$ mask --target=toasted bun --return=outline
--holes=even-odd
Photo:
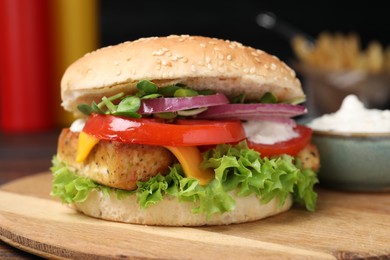
[[[215,214],[209,218],[202,214],[196,214],[192,213],[192,208],[194,208],[194,204],[186,202],[178,202],[176,198],[172,197],[166,196],[163,201],[146,209],[141,209],[137,203],[136,196],[130,196],[124,199],[117,199],[115,194],[106,197],[101,191],[92,191],[85,202],[79,203],[73,205],[77,210],[87,215],[98,218],[114,221],[136,224],[170,226],[192,226],[215,225],[226,225],[236,223],[242,223],[262,219],[288,210],[292,204],[291,196],[287,199],[285,204],[280,208],[278,199],[274,199],[266,204],[261,204],[256,196],[252,195],[247,197],[239,197],[232,193],[231,194],[236,201],[236,208],[231,212],[222,214]]]
[[[161,86],[177,83],[182,83],[194,89],[211,89],[229,96],[233,96],[244,93],[248,99],[258,99],[266,92],[270,91],[282,101],[305,98],[299,81],[296,77],[295,72],[279,59],[260,50],[244,46],[237,42],[198,36],[180,36],[172,35],[167,37],[158,37],[144,38],[129,42],[103,48],[88,54],[73,63],[65,72],[61,84],[62,104],[65,109],[77,113],[77,105],[81,103],[89,104],[93,100],[99,100],[104,95],[108,96],[119,92],[132,93],[136,91],[136,83],[140,80],[145,79],[150,80]]]

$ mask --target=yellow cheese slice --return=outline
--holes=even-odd
[[[173,153],[178,160],[182,167],[186,176],[191,177],[198,179],[201,185],[205,185],[209,183],[215,176],[215,172],[211,169],[207,169],[203,170],[199,168],[203,160],[202,155],[198,148],[194,146],[163,146]]]
[[[84,132],[80,132],[78,142],[78,147],[76,161],[78,162],[82,162],[85,160],[92,149],[99,141],[99,139],[92,136]]]

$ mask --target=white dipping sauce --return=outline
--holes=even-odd
[[[292,125],[287,124],[283,124],[279,122],[267,121],[248,121],[243,124],[244,130],[248,139],[254,143],[267,144],[274,144],[278,142],[286,141],[299,136],[299,134],[294,131]]]
[[[326,131],[331,131],[347,133],[390,133],[390,110],[369,109],[365,108],[362,102],[354,95],[348,95],[343,101],[339,110],[335,113],[327,114],[315,119],[307,125],[315,130]]]

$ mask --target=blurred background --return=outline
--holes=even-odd
[[[348,64],[330,65],[317,71],[307,71],[312,67],[310,52],[323,32],[346,34],[354,33],[362,50],[360,54],[374,41],[384,49],[373,48],[373,57],[384,56],[372,66],[386,66],[386,47],[390,41],[390,28],[387,24],[388,9],[384,7],[384,1],[373,1],[341,6],[330,2],[318,3],[314,1],[297,3],[290,1],[264,1],[260,0],[222,1],[160,1],[146,0],[142,1],[76,0],[0,0],[0,123],[0,130],[7,133],[17,132],[21,133],[54,130],[70,124],[73,118],[64,112],[60,106],[59,88],[61,76],[68,65],[87,52],[97,48],[143,37],[176,34],[201,35],[233,40],[264,50],[277,56],[296,69],[308,95],[307,104],[313,115],[319,115],[336,109],[347,92],[334,87],[320,71],[344,72],[356,68]],[[369,75],[375,75],[375,81],[384,81],[386,85],[364,91],[368,96],[374,93],[379,102],[364,101],[369,106],[384,109],[389,108],[388,71],[380,68]],[[305,34],[311,42],[302,42],[292,45],[292,37],[299,31]],[[347,46],[339,50],[334,47],[336,43],[330,43],[327,49],[338,57],[346,50],[354,48]],[[360,73],[352,79],[353,85],[364,77]],[[333,59],[328,52],[323,59],[320,54],[315,60]],[[360,85],[349,92],[355,92],[364,88]],[[328,89],[336,89],[327,97]],[[365,73],[371,69],[358,68]],[[366,54],[364,62],[371,59]],[[269,15],[260,18],[261,13]],[[328,42],[335,38],[327,37]]]

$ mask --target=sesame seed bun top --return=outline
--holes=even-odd
[[[91,104],[92,100],[99,101],[102,96],[108,96],[120,92],[135,93],[138,80],[148,79],[161,86],[177,83],[182,83],[194,89],[211,89],[229,96],[233,96],[244,93],[248,99],[258,99],[266,92],[270,91],[282,101],[301,99],[305,97],[300,83],[294,71],[276,57],[260,50],[245,46],[237,42],[199,36],[175,35],[164,37],[153,37],[140,39],[102,48],[87,54],[70,65],[64,74],[61,83],[62,106],[67,110],[77,113],[77,105],[83,103]]]

